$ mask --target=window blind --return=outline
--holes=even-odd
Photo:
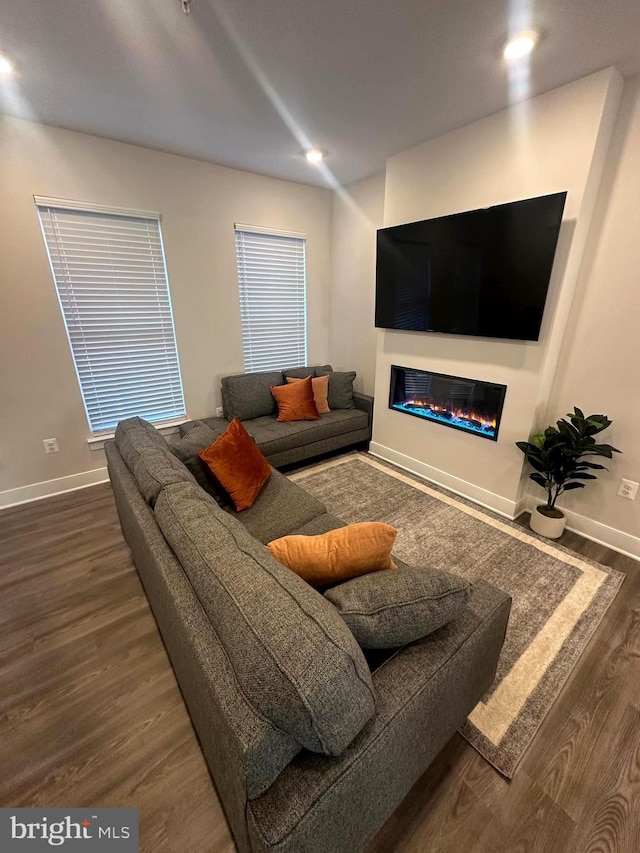
[[[306,293],[305,238],[277,232],[262,232],[247,226],[236,226],[236,248],[245,372],[253,372],[307,364],[306,328]]]
[[[136,415],[155,422],[184,418],[185,409],[159,218],[81,209],[74,203],[72,209],[43,204],[37,201],[37,208],[91,431],[95,434],[112,430],[121,419]]]

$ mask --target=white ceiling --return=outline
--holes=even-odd
[[[333,178],[305,162],[299,152],[308,142],[328,150],[327,167],[339,182],[348,183],[384,169],[385,157],[505,108],[515,96],[500,49],[509,32],[532,26],[543,34],[531,62],[530,77],[518,82],[534,95],[613,64],[626,76],[640,72],[640,0],[357,0],[192,0],[192,13],[185,17],[179,0],[0,0],[0,50],[14,61],[18,70],[13,80],[0,82],[0,110],[11,114],[283,178],[324,185]]]

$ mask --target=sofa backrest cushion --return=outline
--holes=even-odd
[[[236,516],[250,535],[265,545],[272,540],[290,534],[319,516],[326,514],[326,508],[320,501],[276,469],[272,469],[271,476],[251,508],[244,511]]]
[[[119,422],[115,432],[115,442],[120,454],[134,477],[141,493],[149,505],[153,506],[159,493],[165,486],[175,483],[195,483],[194,477],[183,464],[170,450],[163,436],[148,422],[137,416]]]
[[[224,417],[230,420],[235,417],[242,421],[264,416],[275,414],[277,410],[276,402],[270,391],[270,387],[284,384],[285,380],[281,371],[243,374],[223,377],[221,383]]]
[[[242,421],[258,417],[277,414],[277,407],[270,391],[271,386],[286,384],[285,376],[297,378],[316,377],[332,370],[331,365],[314,365],[290,368],[285,371],[274,371],[226,376],[221,379],[221,387],[224,417],[230,420],[235,417]]]
[[[284,377],[301,378],[306,378],[307,376],[316,377],[322,375],[317,372],[321,370],[329,373],[333,369],[331,365],[312,365],[310,366],[306,366],[291,368],[286,368],[282,370]]]
[[[229,496],[213,476],[208,467],[198,456],[198,452],[207,448],[221,436],[228,426],[226,421],[217,418],[218,422],[215,429],[204,423],[198,423],[184,436],[177,442],[170,446],[170,450],[187,468],[193,475],[200,486],[212,496],[220,506],[231,506],[231,500]]]
[[[374,693],[370,673],[360,647],[333,606],[303,580],[278,563],[261,544],[251,536],[237,519],[225,512],[195,484],[180,483],[162,490],[154,510],[160,529],[180,561],[231,662],[242,691],[259,712],[309,750],[331,755],[340,754],[375,713]]]

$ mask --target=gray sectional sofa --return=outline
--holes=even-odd
[[[239,852],[244,853],[356,853],[362,851],[492,683],[508,620],[510,598],[486,582],[476,583],[465,609],[445,626],[391,654],[374,669],[332,603],[272,557],[264,543],[287,533],[319,534],[342,525],[320,502],[275,470],[251,510],[237,514],[217,504],[151,425],[137,418],[119,423],[114,440],[104,444],[121,526],[159,627]],[[197,470],[186,449],[212,439],[201,424],[198,437],[187,435],[181,456]]]
[[[373,397],[357,392],[349,393],[347,381],[333,391],[331,375],[334,371],[330,365],[316,365],[266,372],[234,375],[223,377],[221,384],[224,417],[188,421],[179,427],[182,436],[201,423],[206,423],[218,436],[224,431],[233,417],[238,417],[272,466],[279,467],[313,458],[328,452],[369,443],[373,417]],[[277,421],[277,407],[270,390],[271,386],[286,383],[286,377],[302,378],[323,375],[330,374],[329,397],[331,411],[317,420],[282,423]],[[345,377],[341,372],[335,376]]]

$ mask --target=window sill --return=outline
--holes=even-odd
[[[172,435],[179,433],[179,425],[186,422],[189,418],[185,417],[178,420],[156,424],[156,429],[164,435]],[[88,438],[87,443],[91,451],[103,450],[105,441],[106,441],[114,438],[115,432],[104,433]]]

